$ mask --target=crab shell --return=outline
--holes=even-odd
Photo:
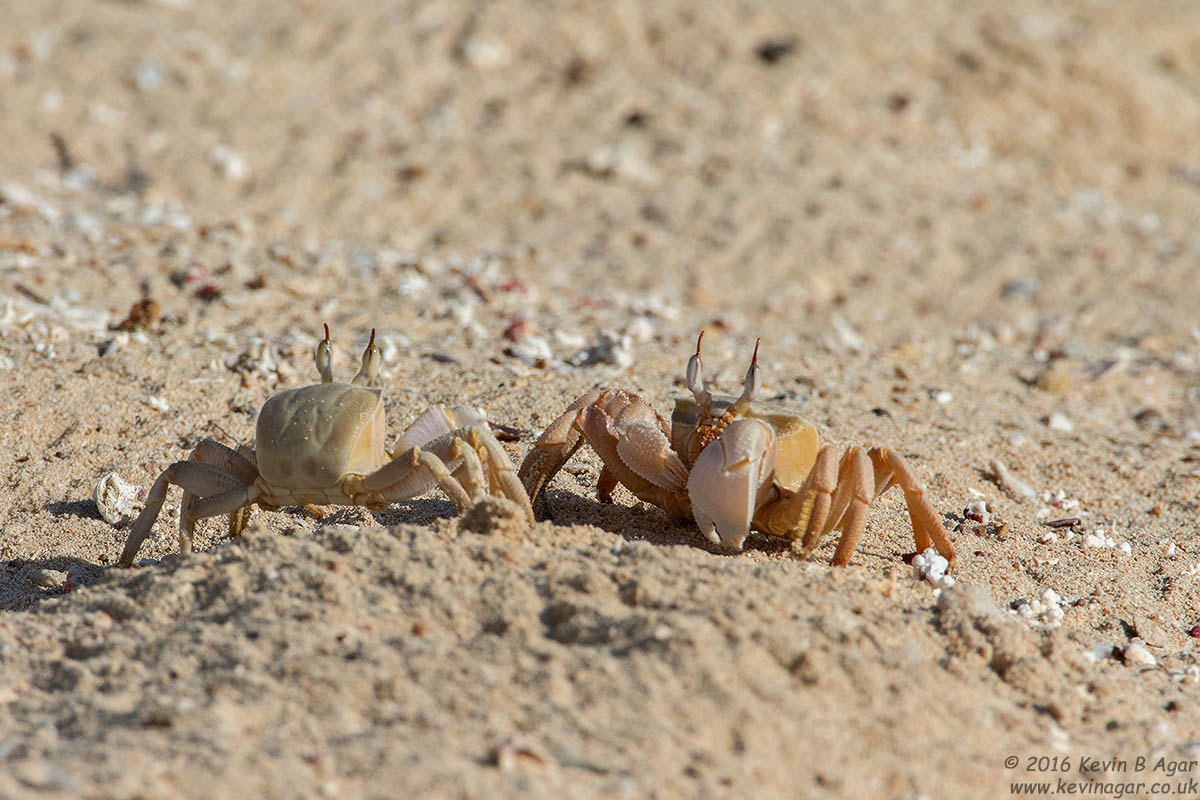
[[[335,382],[329,382],[283,391],[268,399],[261,410],[256,426],[256,457],[260,475],[272,486],[283,489],[317,489],[334,487],[347,474],[368,475],[388,461],[384,442],[386,427],[384,406],[379,389]]]
[[[776,405],[756,401],[740,416],[729,422],[719,437],[700,452],[691,466],[687,484],[693,515],[710,540],[734,549],[740,549],[759,507],[771,499],[771,488],[776,486],[793,492],[799,488],[813,467],[821,446],[820,436],[816,429],[801,418]],[[690,440],[703,416],[700,408],[693,398],[679,397],[676,401],[671,420],[672,447],[679,453],[690,453]],[[722,418],[737,398],[713,395],[711,417]]]
[[[380,388],[334,382],[326,382],[283,391],[268,399],[260,412],[256,430],[256,458],[261,479],[272,489],[304,491],[317,491],[337,487],[346,476],[371,474],[391,460],[385,445],[386,429],[385,408]],[[471,409],[456,408],[450,414],[424,415],[405,433],[394,452],[404,452],[415,444],[431,440],[453,430],[453,425],[467,426],[486,423],[482,413]]]

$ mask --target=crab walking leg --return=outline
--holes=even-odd
[[[470,504],[470,497],[459,481],[455,478],[442,459],[432,452],[428,452],[418,447],[413,447],[358,482],[358,489],[379,494],[389,503],[412,498],[427,490],[430,477],[452,501],[460,512]]]
[[[601,469],[597,481],[597,497],[600,502],[605,503],[614,503],[612,494],[621,483],[606,464]]]
[[[549,509],[545,496],[546,488],[552,479],[584,442],[582,430],[578,424],[578,418],[581,410],[597,402],[605,392],[598,390],[580,396],[557,418],[544,431],[523,460],[518,471],[518,476],[538,518],[547,518]]]
[[[873,448],[869,454],[874,470],[877,497],[894,484],[898,484],[904,493],[914,532],[914,539],[918,553],[922,552],[933,544],[940,555],[946,558],[952,568],[956,555],[939,515],[925,493],[921,482],[903,457],[889,448]]]
[[[843,535],[835,552],[832,564],[845,567],[855,549],[865,525],[867,511],[872,500],[873,474],[870,460],[860,447],[855,446],[848,449],[838,465],[836,449],[827,444],[819,452],[815,463],[801,488],[782,510],[774,510],[768,519],[780,526],[770,530],[787,529],[777,521],[781,513],[792,517],[792,526],[803,526],[801,557],[808,557],[833,530],[842,530]],[[811,494],[812,506],[805,521],[803,505]]]
[[[761,510],[754,520],[765,532],[800,540],[800,556],[807,558],[819,544],[822,532],[832,504],[832,496],[837,487],[837,454],[834,446],[826,445],[819,450],[814,463],[804,481],[795,494],[781,499]]]
[[[161,509],[169,485],[174,484],[193,494],[205,497],[247,489],[237,477],[215,466],[195,461],[180,461],[168,466],[154,483],[148,495],[145,507],[133,524],[118,563],[122,566],[131,566],[141,544],[149,533]],[[181,546],[183,543],[183,518],[181,514]],[[187,538],[187,545],[190,550],[190,532]]]
[[[472,428],[469,434],[471,444],[482,457],[487,468],[491,489],[522,507],[530,522],[534,522],[534,515],[529,498],[514,468],[511,460],[491,431]]]
[[[190,553],[192,548],[192,535],[195,520],[229,513],[231,536],[235,538],[241,534],[241,525],[234,534],[234,520],[240,512],[256,501],[261,492],[256,485],[250,485],[226,492],[194,500],[186,511],[181,509],[179,525],[180,553]]]
[[[453,460],[461,460],[461,465],[452,473],[466,491],[472,502],[477,501],[488,494],[488,480],[479,454],[472,443],[468,443],[462,439],[455,439],[451,451]]]
[[[230,473],[247,486],[252,485],[257,479],[259,474],[256,466],[239,452],[212,439],[204,439],[196,445],[189,457],[190,461],[199,462],[211,465]],[[246,509],[240,507],[230,511],[228,522],[229,535],[234,538],[240,535],[245,525],[247,514]],[[185,489],[180,507],[181,527],[185,519],[189,520],[196,518],[188,514],[199,497]]]
[[[861,447],[855,446],[848,449],[842,460],[838,481],[838,493],[845,496],[845,510],[836,524],[832,517],[826,523],[827,530],[836,527],[843,532],[832,559],[833,566],[846,566],[854,552],[866,524],[867,513],[875,495],[875,481],[871,460]]]

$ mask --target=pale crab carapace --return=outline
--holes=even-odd
[[[895,484],[904,492],[918,553],[932,546],[952,564],[956,555],[939,516],[911,467],[901,455],[885,446],[866,450],[856,445],[849,446],[839,460],[836,447],[822,444],[817,429],[786,409],[754,399],[760,385],[757,342],[741,395],[735,398],[710,394],[703,382],[701,353],[702,331],[686,369],[686,386],[693,396],[677,398],[670,423],[634,393],[619,389],[597,390],[579,397],[545,430],[521,464],[518,475],[539,517],[547,516],[546,489],[551,479],[586,440],[604,462],[598,480],[598,495],[606,501],[620,483],[637,497],[677,518],[692,519],[711,542],[739,551],[751,530],[791,539],[802,557],[809,556],[832,531],[842,532],[831,563],[847,565],[864,530],[869,505]]]
[[[197,519],[228,514],[231,537],[241,534],[247,508],[253,504],[272,509],[292,505],[357,505],[377,509],[423,494],[437,484],[460,510],[486,494],[496,494],[518,503],[533,520],[529,502],[510,459],[489,428],[484,412],[478,408],[430,406],[406,429],[392,454],[385,448],[386,422],[382,390],[375,385],[382,360],[373,329],[358,372],[349,384],[332,380],[332,346],[327,325],[324,339],[318,343],[314,356],[322,382],[279,392],[266,401],[257,417],[255,450],[236,450],[209,438],[198,443],[188,460],[170,464],[153,484],[142,512],[134,521],[118,563],[129,567],[156,520],[170,484],[184,488],[179,517],[180,552],[191,552],[193,524]]]

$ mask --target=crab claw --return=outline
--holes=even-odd
[[[703,450],[692,467],[687,486],[694,517],[701,530],[712,543],[740,551],[747,536],[760,498],[773,479],[775,457],[772,428],[760,420],[744,418],[730,423],[719,437]]]

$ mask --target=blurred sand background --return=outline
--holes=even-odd
[[[1013,780],[1178,782],[1199,759],[1200,511],[1200,6],[1190,2],[474,3],[0,0],[0,797],[1009,797]],[[960,552],[952,589],[913,579],[911,528],[899,493],[881,498],[849,569],[830,569],[831,542],[806,562],[766,536],[731,557],[621,489],[613,506],[595,502],[598,459],[585,450],[553,484],[554,521],[528,527],[483,508],[462,523],[440,493],[375,513],[348,507],[319,520],[299,509],[256,513],[248,535],[231,543],[217,522],[204,523],[194,556],[174,558],[176,518],[165,511],[135,570],[113,568],[127,530],[101,519],[92,491],[113,470],[142,490],[203,437],[252,444],[256,412],[272,391],[314,380],[311,353],[323,321],[333,329],[338,375],[349,377],[371,327],[381,335],[388,420],[397,433],[430,403],[476,404],[523,436],[506,446],[514,461],[575,396],[598,386],[628,387],[668,413],[698,330],[704,328],[708,378],[735,392],[759,336],[766,394],[817,424],[832,442],[892,445],[918,469]],[[1029,757],[1070,758],[1068,771],[1026,772]],[[997,484],[996,460],[1027,486]],[[1132,771],[1085,763],[1117,757]],[[129,315],[146,298],[160,314]]]

